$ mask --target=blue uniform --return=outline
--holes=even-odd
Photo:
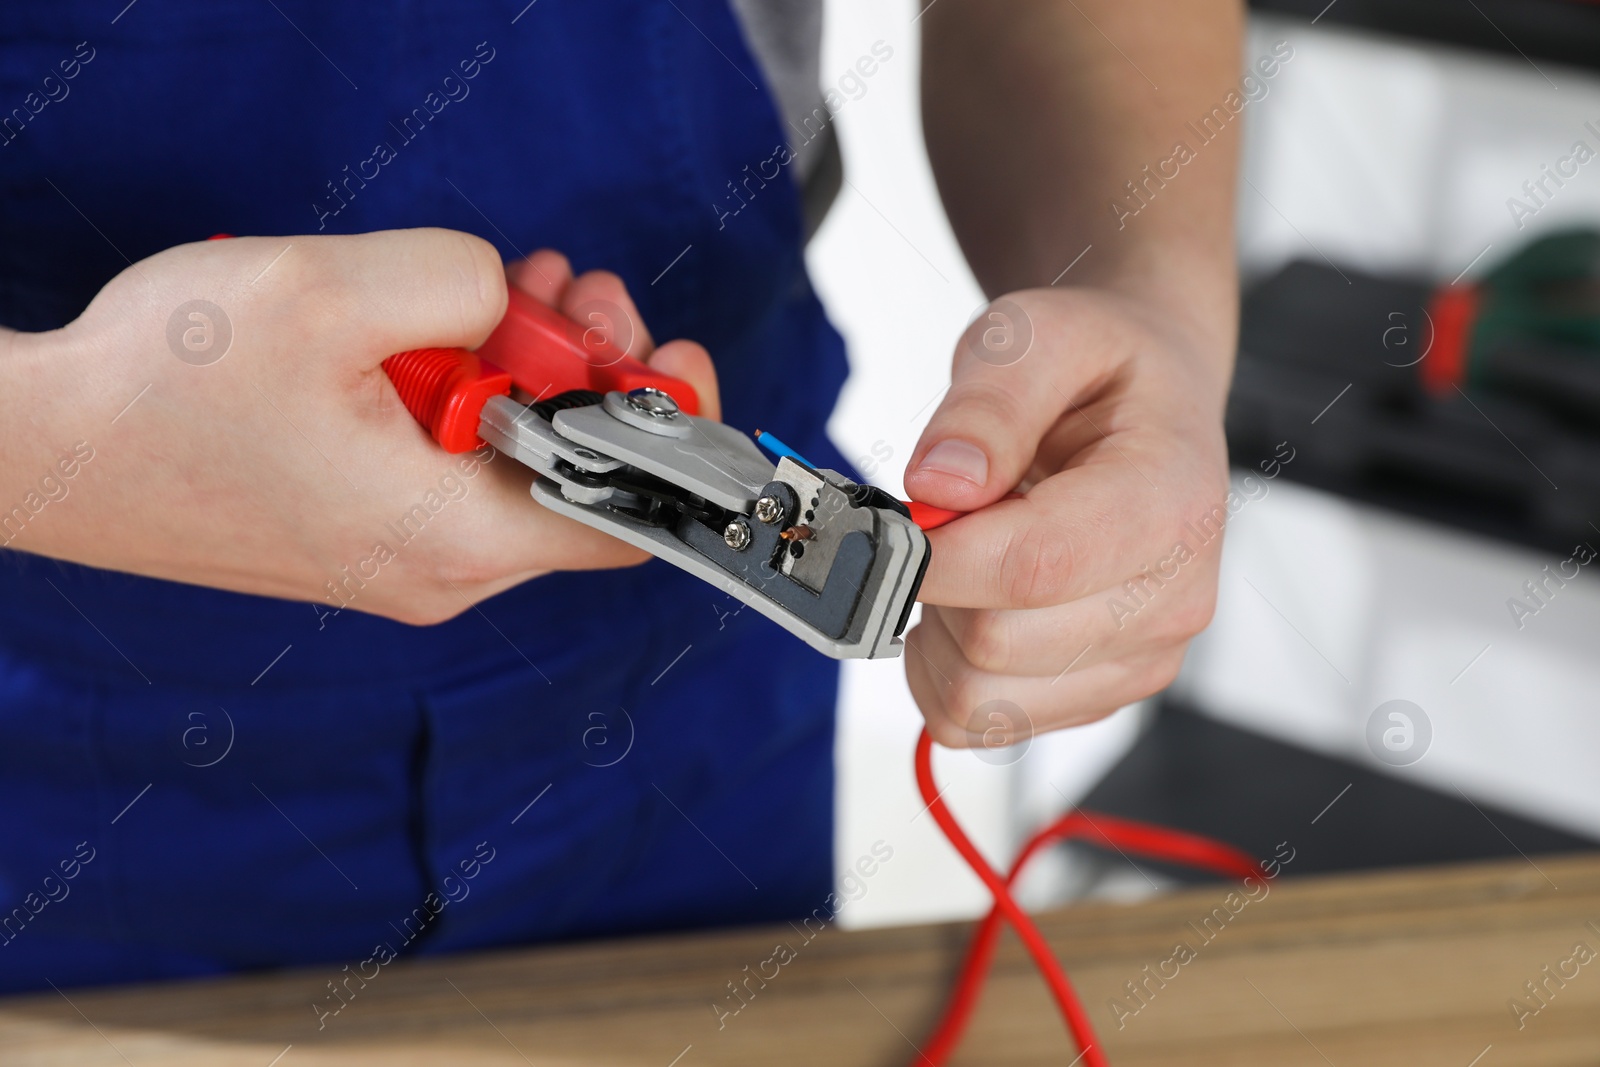
[[[415,628],[358,613],[180,585],[4,552],[0,562],[0,990],[171,977],[322,960],[361,961],[382,941],[404,954],[790,916],[816,909],[831,890],[834,665],[750,610],[666,565],[537,579],[438,627]],[[66,324],[127,261],[212,234],[349,233],[426,224],[482,235],[509,259],[544,245],[623,276],[655,336],[700,339],[717,359],[728,423],[775,428],[811,457],[845,468],[822,431],[846,371],[842,349],[806,278],[796,184],[772,162],[786,138],[762,76],[724,0],[542,0],[532,5],[462,0],[330,5],[309,0],[147,0],[135,2],[8,3],[0,30],[0,323],[32,331]],[[89,416],[58,443],[97,439]]]

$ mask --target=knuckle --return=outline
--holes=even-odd
[[[1064,602],[1074,568],[1074,553],[1070,542],[1060,531],[1052,531],[1040,524],[1030,524],[1019,529],[1012,530],[1001,550],[999,566],[1001,586],[1009,604],[1024,608],[1050,606]]]
[[[428,627],[446,622],[465,611],[468,606],[463,600],[447,589],[433,594],[408,596],[389,616],[399,622],[416,627]]]
[[[1162,646],[1186,643],[1207,627],[1215,611],[1215,592],[1184,587],[1166,592],[1165,598],[1144,602],[1153,606],[1149,612],[1140,611],[1129,616],[1120,617],[1118,629],[1126,628],[1150,645]]]
[[[1215,615],[1217,595],[1215,588],[1208,586],[1205,590],[1182,598],[1175,605],[1163,629],[1164,635],[1179,641],[1187,641],[1203,631],[1210,623]]]
[[[1006,612],[990,609],[979,609],[964,612],[964,624],[961,628],[958,644],[969,663],[978,669],[994,673],[1003,673],[1011,661],[1013,646],[1013,639]]]
[[[275,263],[260,285],[251,290],[265,289],[267,295],[257,297],[271,302],[285,345],[292,351],[308,343],[344,338],[369,327],[371,316],[364,313],[360,294],[365,235],[355,236],[318,236],[294,239],[293,247]]]
[[[958,418],[962,423],[972,423],[984,426],[1012,427],[1018,424],[1022,415],[1020,398],[1013,391],[996,382],[978,378],[965,380],[952,387],[924,436],[928,437],[948,429],[959,429],[953,425]]]
[[[949,717],[948,712],[940,712],[926,718],[926,726],[930,735],[936,743],[947,748],[965,748],[969,746],[970,740],[965,729]]]
[[[570,259],[562,252],[549,248],[539,248],[519,261],[524,267],[533,269],[541,274],[548,275],[552,274],[562,278],[571,278],[573,274]]]
[[[604,269],[595,269],[583,273],[582,278],[589,284],[594,285],[602,290],[613,289],[620,292],[626,292],[626,286],[621,276],[612,271]]]
[[[952,672],[950,691],[945,704],[952,729],[961,733],[963,744],[967,744],[967,726],[973,715],[982,704],[993,696],[989,682],[978,671],[968,668],[959,668]]]
[[[333,277],[329,246],[325,238],[306,239],[242,238],[207,243],[213,245],[238,247],[217,247],[217,254],[233,256],[230,269],[243,275],[245,280],[255,279],[259,283],[242,287],[242,295],[255,297],[316,292],[319,283]]]
[[[454,231],[454,257],[448,262],[456,279],[455,293],[463,325],[470,334],[486,328],[492,329],[504,315],[508,299],[503,266],[498,253],[490,243],[474,235]]]
[[[1182,650],[1160,657],[1144,671],[1139,699],[1167,689],[1178,677],[1184,660]]]

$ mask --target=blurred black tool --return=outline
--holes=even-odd
[[[1547,550],[1569,550],[1579,540],[1600,538],[1591,521],[1600,522],[1600,232],[1579,231],[1550,235],[1519,250],[1473,285],[1438,288],[1424,280],[1384,278],[1310,262],[1296,262],[1251,288],[1244,298],[1239,363],[1227,419],[1230,446],[1238,463],[1271,454],[1278,441],[1290,440],[1299,455],[1288,477],[1367,502]]]

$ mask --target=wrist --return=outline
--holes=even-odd
[[[1181,341],[1204,357],[1214,371],[1231,377],[1237,334],[1239,293],[1237,266],[1231,241],[1187,240],[1178,235],[1165,235],[1158,241],[1142,242],[1108,258],[1082,282],[1113,293],[1133,306],[1160,331]]]

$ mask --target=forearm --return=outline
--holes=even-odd
[[[926,143],[947,213],[978,280],[991,295],[1050,284],[1103,287],[1122,293],[1186,326],[1224,373],[1231,360],[1237,300],[1233,246],[1233,204],[1240,119],[1223,105],[1238,85],[1242,11],[1234,0],[941,0],[924,14],[923,102]],[[1231,118],[1204,142],[1192,126],[1217,106]],[[1064,278],[1061,272],[1088,248]],[[1175,160],[1179,143],[1189,149]]]

